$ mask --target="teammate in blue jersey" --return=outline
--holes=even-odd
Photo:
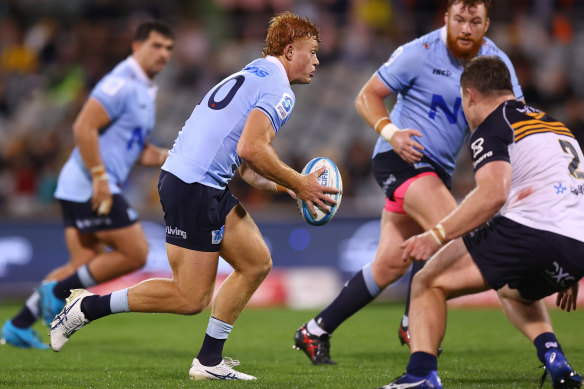
[[[492,289],[497,291],[503,310],[512,324],[531,341],[545,370],[541,385],[547,374],[554,388],[580,388],[583,378],[576,373],[567,360],[556,336],[543,298],[558,292],[557,305],[568,311],[576,308],[579,281],[584,275],[584,174],[581,170],[582,152],[574,136],[568,128],[545,113],[516,100],[507,65],[496,56],[481,56],[469,62],[461,76],[462,105],[472,131],[470,143],[476,186],[465,198],[458,207],[426,232],[410,238],[403,245],[402,258],[419,261],[430,261],[415,277],[412,284],[411,331],[411,353],[406,373],[383,388],[443,388],[439,377],[436,351],[446,331],[447,299]]]
[[[152,80],[168,63],[173,46],[173,31],[161,22],[145,22],[137,28],[132,45],[132,55],[120,63],[96,85],[73,125],[76,146],[60,173],[55,196],[61,203],[65,228],[65,238],[70,257],[69,263],[52,271],[38,289],[30,297],[20,312],[2,327],[2,337],[8,344],[25,348],[48,348],[31,326],[42,315],[48,325],[63,307],[71,289],[93,286],[144,267],[148,251],[148,245],[136,213],[128,204],[121,193],[121,187],[135,163],[147,166],[161,166],[169,151],[148,143],[148,137],[154,126],[156,86]]]
[[[459,79],[464,63],[476,56],[497,55],[503,59],[511,71],[514,90],[517,97],[523,98],[511,63],[505,54],[484,36],[489,26],[490,0],[449,0],[444,18],[445,26],[398,48],[368,81],[357,96],[356,107],[359,113],[380,135],[373,154],[373,169],[375,178],[387,197],[381,220],[381,230],[377,252],[373,262],[366,265],[349,280],[333,302],[295,333],[295,346],[305,352],[314,364],[334,364],[330,356],[330,336],[341,323],[373,300],[388,286],[406,273],[412,262],[401,260],[401,243],[414,234],[427,230],[456,207],[456,202],[449,190],[456,157],[469,133],[461,103]],[[407,312],[400,326],[399,334],[402,345],[409,342]],[[389,116],[383,100],[391,94],[397,94],[397,101]],[[421,266],[414,262],[413,273]]]
[[[233,267],[233,271],[222,285],[215,297],[209,322],[203,344],[189,371],[190,378],[196,380],[219,379],[254,380],[253,376],[235,370],[236,362],[222,356],[224,344],[236,320],[252,295],[270,271],[272,263],[269,251],[255,223],[231,192],[228,185],[236,171],[252,186],[267,191],[286,191],[308,203],[314,215],[314,204],[330,211],[330,205],[335,204],[326,193],[337,193],[338,190],[319,185],[317,178],[324,168],[305,177],[282,162],[271,144],[275,135],[289,119],[296,101],[289,84],[309,84],[319,62],[317,58],[319,30],[312,22],[286,11],[271,19],[262,58],[255,60],[238,72],[228,77],[210,90],[195,108],[179,135],[162,169],[158,186],[166,224],[167,253],[173,273],[173,279],[150,279],[133,287],[104,296],[97,296],[81,289],[73,293],[63,311],[53,321],[51,331],[51,346],[56,352],[61,349],[71,334],[89,322],[113,313],[126,312],[160,312],[190,315],[200,313],[209,303],[213,294],[219,255]]]

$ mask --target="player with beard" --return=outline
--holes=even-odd
[[[461,105],[459,78],[466,62],[477,56],[492,55],[500,57],[510,70],[515,95],[519,100],[524,98],[510,60],[492,41],[485,37],[489,24],[490,0],[448,0],[446,12],[444,16],[445,26],[398,48],[367,82],[356,97],[356,110],[380,136],[373,152],[373,167],[375,178],[387,197],[381,220],[381,232],[377,252],[373,262],[366,265],[349,280],[334,301],[316,316],[298,329],[295,335],[295,347],[304,351],[313,364],[335,364],[330,357],[330,336],[339,325],[378,296],[382,290],[405,274],[412,262],[402,260],[401,244],[410,237],[427,230],[456,208],[457,204],[449,189],[457,155],[470,132]],[[398,335],[401,342],[409,345],[408,322],[409,297]],[[383,100],[393,93],[397,94],[397,102],[389,115]],[[412,276],[423,266],[423,262],[414,262]]]

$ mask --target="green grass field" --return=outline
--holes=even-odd
[[[0,347],[0,387],[44,388],[48,387],[175,388],[191,387],[202,388],[252,387],[258,388],[373,388],[389,383],[391,379],[403,373],[408,360],[408,349],[400,346],[396,334],[403,306],[380,304],[368,307],[350,319],[336,331],[332,339],[331,355],[339,364],[335,366],[312,366],[304,354],[291,348],[294,331],[316,312],[281,309],[251,309],[244,311],[226,345],[224,355],[241,360],[240,370],[258,377],[257,382],[193,382],[188,379],[188,369],[201,344],[210,311],[194,317],[154,314],[122,314],[96,321],[76,334],[59,354],[48,350],[24,350],[6,346]],[[439,359],[439,369],[444,386],[450,388],[536,388],[542,371],[533,346],[509,324],[499,309],[471,310],[456,309],[449,312],[448,330],[443,344],[444,352]],[[572,365],[580,371],[584,370],[584,336],[582,332],[583,314],[578,311],[570,313],[552,311],[556,332]],[[0,309],[0,319],[2,323],[20,308],[17,304],[4,304]],[[38,323],[37,328],[48,341],[46,328]],[[545,388],[552,388],[548,380]]]

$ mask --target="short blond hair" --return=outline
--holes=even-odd
[[[289,11],[286,11],[271,18],[269,24],[265,41],[265,47],[261,50],[264,57],[268,55],[277,56],[284,54],[285,47],[296,40],[306,38],[314,38],[320,43],[320,29],[307,18],[303,18]]]

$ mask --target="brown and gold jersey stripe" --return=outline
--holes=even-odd
[[[511,125],[514,130],[514,137],[516,142],[530,135],[546,132],[553,132],[560,135],[574,137],[570,130],[562,123],[558,121],[551,121],[541,120],[546,113],[530,113],[526,115],[534,117],[534,119],[519,121]]]

